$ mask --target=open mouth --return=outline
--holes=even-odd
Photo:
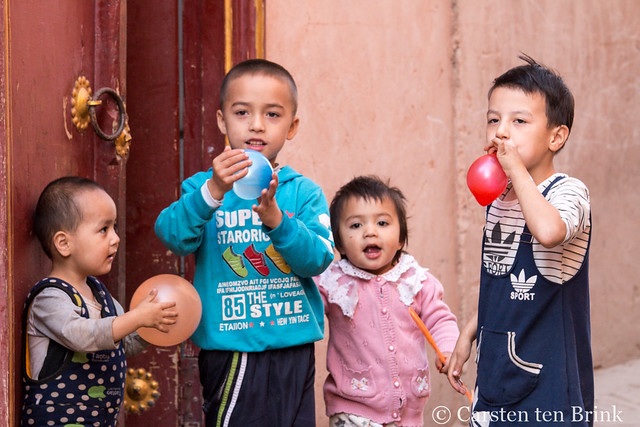
[[[370,258],[374,258],[378,256],[381,252],[382,249],[378,246],[374,245],[369,245],[365,247],[364,251],[363,251],[366,257]]]
[[[258,150],[259,150],[266,146],[266,144],[264,141],[258,140],[250,140],[244,143],[251,149]]]

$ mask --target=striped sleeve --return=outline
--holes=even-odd
[[[551,204],[557,208],[566,226],[566,235],[563,245],[544,252],[537,253],[536,260],[539,264],[544,275],[548,277],[557,277],[563,283],[573,277],[582,266],[588,246],[591,228],[590,217],[590,201],[588,189],[579,179],[568,177],[555,184],[547,196]],[[553,260],[561,260],[561,264],[556,264]]]

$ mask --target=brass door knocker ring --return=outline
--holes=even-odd
[[[72,121],[79,131],[83,131],[90,123],[98,136],[102,139],[108,141],[113,141],[117,139],[123,131],[125,127],[126,117],[126,111],[124,103],[121,97],[114,89],[106,87],[97,90],[94,96],[92,96],[92,91],[88,80],[82,75],[76,80],[72,94],[72,106],[71,111]],[[117,122],[117,126],[114,132],[110,134],[106,134],[100,127],[96,115],[96,107],[102,105],[103,101],[100,98],[104,95],[109,95],[116,104],[118,112]]]

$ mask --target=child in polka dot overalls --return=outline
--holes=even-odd
[[[154,290],[135,308],[127,313],[96,277],[110,272],[120,240],[116,232],[116,207],[114,202],[102,187],[90,180],[78,177],[64,177],[49,183],[39,198],[34,217],[34,230],[46,254],[53,262],[50,274],[35,285],[27,297],[23,319],[25,356],[23,365],[24,401],[21,417],[21,426],[115,426],[123,399],[126,364],[125,357],[143,350],[148,344],[134,332],[140,327],[152,327],[165,332],[176,320],[175,302],[154,302],[158,290]]]

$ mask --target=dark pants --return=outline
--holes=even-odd
[[[224,351],[201,350],[199,357],[200,378],[203,388],[205,420],[207,427],[263,427],[267,426],[288,427],[306,427],[315,426],[315,401],[314,394],[315,364],[314,343],[294,347],[255,353],[244,353]]]

